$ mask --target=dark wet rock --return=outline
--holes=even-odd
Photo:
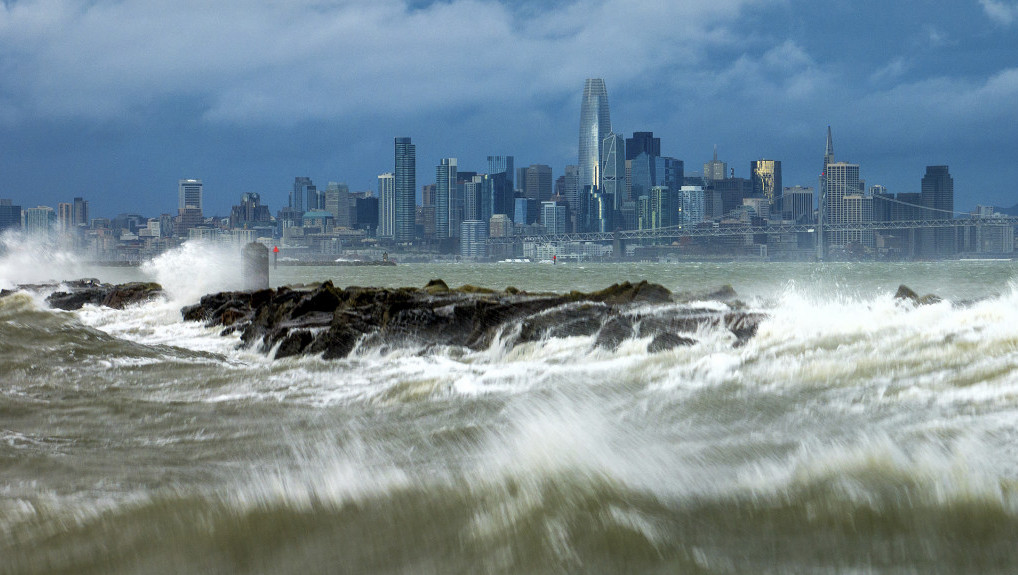
[[[909,301],[916,305],[928,305],[938,303],[944,300],[940,297],[933,294],[929,294],[920,296],[913,290],[902,284],[898,289],[894,296],[894,298],[898,300]]]
[[[184,319],[226,327],[229,333],[239,332],[242,343],[269,352],[274,349],[277,358],[303,354],[320,354],[327,359],[347,357],[358,345],[386,349],[405,345],[427,350],[437,345],[484,349],[500,336],[507,346],[553,338],[579,336],[594,337],[595,345],[612,351],[632,337],[653,338],[648,348],[655,352],[693,343],[698,328],[731,329],[739,342],[751,336],[762,315],[738,313],[738,320],[726,318],[723,312],[673,304],[671,293],[664,287],[646,282],[617,284],[593,293],[531,294],[512,288],[501,292],[469,285],[451,289],[442,280],[432,280],[423,288],[337,288],[330,281],[308,288],[214,293],[181,310]]]
[[[162,296],[164,292],[159,284],[151,282],[134,282],[116,285],[102,284],[92,278],[66,283],[67,291],[55,291],[46,298],[47,303],[53,308],[66,310],[77,310],[87,304],[104,306],[116,309],[122,309],[128,306],[147,302]]]
[[[442,279],[437,279],[429,281],[425,286],[424,290],[430,294],[444,293],[450,291],[447,285]]]
[[[614,351],[625,341],[633,337],[634,333],[634,324],[630,317],[623,315],[615,315],[608,318],[599,329],[595,341],[595,345],[604,348]]]
[[[689,346],[695,344],[696,340],[686,337],[681,336],[671,332],[661,332],[654,336],[647,349],[651,353],[656,353],[673,349],[680,346]]]

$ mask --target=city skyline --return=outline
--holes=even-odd
[[[226,215],[243,193],[257,193],[274,211],[287,203],[294,176],[347,183],[352,190],[377,189],[377,174],[392,171],[392,137],[410,136],[417,148],[416,193],[433,179],[440,158],[458,158],[460,169],[483,171],[489,154],[513,155],[517,165],[547,164],[556,178],[577,161],[577,117],[584,78],[604,78],[612,106],[612,129],[627,138],[640,131],[661,138],[661,155],[683,160],[689,173],[710,160],[714,146],[736,176],[749,178],[750,161],[781,160],[784,186],[817,186],[817,154],[827,124],[837,130],[839,159],[861,165],[861,177],[894,193],[916,193],[926,165],[948,165],[957,184],[955,208],[964,212],[979,203],[1009,207],[1017,201],[1018,168],[1010,159],[1017,145],[1018,62],[1010,49],[1018,29],[1018,9],[1013,1],[971,0],[940,11],[929,1],[893,7],[866,1],[845,8],[800,2],[622,3],[608,0],[565,2],[380,2],[365,6],[342,3],[327,6],[253,7],[226,2],[208,14],[188,4],[20,1],[0,6],[0,47],[7,56],[0,79],[0,197],[14,198],[23,206],[51,205],[85,196],[96,215],[173,212],[175,184],[181,179],[203,179],[207,214]],[[485,45],[467,44],[464,26],[479,26],[490,32]],[[384,45],[393,30],[419,49],[410,51]],[[215,30],[224,17],[244,19],[230,35]],[[659,36],[670,41],[642,46],[625,38]],[[267,41],[274,37],[297,38],[289,46]]]

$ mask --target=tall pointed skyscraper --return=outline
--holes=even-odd
[[[581,109],[579,140],[579,177],[578,188],[581,192],[587,186],[594,188],[600,184],[600,164],[602,156],[602,146],[604,141],[612,131],[607,93],[603,78],[586,79]]]
[[[827,137],[825,153],[824,160],[824,173],[826,173],[827,165],[835,163],[834,156],[831,128],[830,124],[827,128]]]

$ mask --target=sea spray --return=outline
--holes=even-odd
[[[0,289],[12,289],[21,284],[55,282],[82,277],[86,267],[83,256],[67,249],[54,239],[30,235],[20,232],[9,230],[0,234]]]

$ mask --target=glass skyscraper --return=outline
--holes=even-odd
[[[771,208],[771,212],[780,214],[782,210],[781,195],[782,189],[781,162],[776,160],[760,160],[751,162],[750,170],[754,196],[767,198]]]
[[[618,211],[621,207],[622,202],[629,199],[625,195],[625,180],[626,140],[619,134],[611,133],[604,141],[602,146],[601,191],[611,201],[613,210]]]
[[[436,169],[436,185],[435,204],[436,208],[435,223],[435,237],[441,239],[450,237],[450,231],[452,224],[458,227],[459,222],[454,220],[451,207],[456,196],[457,170],[457,158],[442,158]]]
[[[416,169],[415,148],[409,137],[396,137],[395,142],[394,199],[395,227],[393,237],[396,242],[409,242],[414,240],[416,208]]]
[[[579,177],[578,188],[581,192],[586,187],[596,188],[600,183],[600,165],[603,142],[612,131],[607,93],[603,78],[586,79],[581,107],[579,142]]]

